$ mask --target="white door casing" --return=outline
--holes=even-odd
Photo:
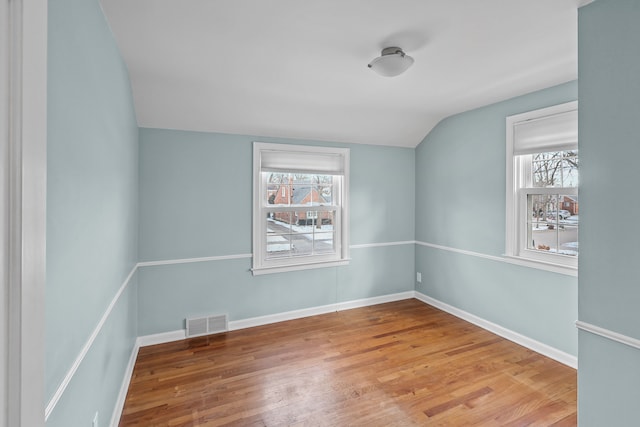
[[[46,238],[46,147],[47,119],[47,0],[2,0],[0,11],[2,38],[0,52],[2,56],[0,92],[2,103],[0,107],[0,152],[2,172],[0,179],[0,195],[2,199],[2,210],[0,214],[2,245],[0,265],[2,269],[1,279],[0,306],[3,328],[0,334],[0,372],[3,387],[0,391],[0,427],[32,427],[44,425],[44,301]]]

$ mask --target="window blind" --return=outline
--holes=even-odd
[[[313,152],[315,153],[304,152],[272,150],[261,150],[260,166],[262,171],[271,172],[284,172],[335,175],[343,175],[345,170],[345,159],[344,155],[337,153],[331,153]]]
[[[516,123],[514,127],[514,138],[513,155],[519,155],[555,151],[563,151],[577,148],[578,144],[578,114],[577,110],[570,111]]]

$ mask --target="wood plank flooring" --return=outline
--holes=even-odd
[[[119,426],[333,426],[573,426],[577,425],[576,405],[577,383],[575,370],[502,338],[414,299],[410,299],[209,336],[141,348],[137,360]]]

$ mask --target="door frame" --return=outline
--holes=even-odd
[[[23,427],[44,426],[44,363],[45,359],[44,326],[46,239],[46,165],[47,111],[47,0],[1,0],[0,17],[4,34],[0,49],[3,59],[0,71],[0,93],[2,101],[0,124],[1,133],[0,144],[2,175],[0,179],[0,189],[2,200],[1,226],[2,242],[1,259],[2,273],[2,289],[0,293],[0,307],[5,327],[0,335],[2,369],[0,375],[6,379],[0,392],[0,406],[5,416],[0,418],[0,426],[18,426]]]

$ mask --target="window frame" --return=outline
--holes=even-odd
[[[346,148],[315,146],[309,146],[275,143],[253,142],[253,167],[252,238],[253,244],[252,251],[253,259],[251,272],[255,275],[346,265],[349,263],[349,194],[349,160],[350,150]],[[311,206],[278,206],[268,205],[265,191],[267,187],[263,181],[263,173],[262,160],[265,152],[281,152],[286,156],[312,156],[316,154],[320,156],[337,156],[341,158],[342,166],[342,174],[337,174],[331,170],[323,171],[321,165],[317,167],[301,161],[304,165],[291,172],[296,172],[320,175],[333,175],[332,204],[328,206],[315,205]],[[320,254],[297,257],[267,259],[267,212],[290,211],[297,211],[306,212],[311,208],[316,212],[336,210],[334,221],[334,238],[335,252],[330,254]]]
[[[574,256],[552,253],[547,253],[527,248],[527,198],[529,194],[545,194],[578,195],[578,187],[534,187],[531,183],[530,155],[514,155],[515,131],[516,124],[570,112],[578,110],[578,101],[573,101],[506,117],[506,231],[505,252],[504,256],[513,260],[518,264],[573,276],[577,276],[579,255]],[[557,151],[568,151],[562,147],[557,147]],[[555,150],[546,148],[544,152]]]

